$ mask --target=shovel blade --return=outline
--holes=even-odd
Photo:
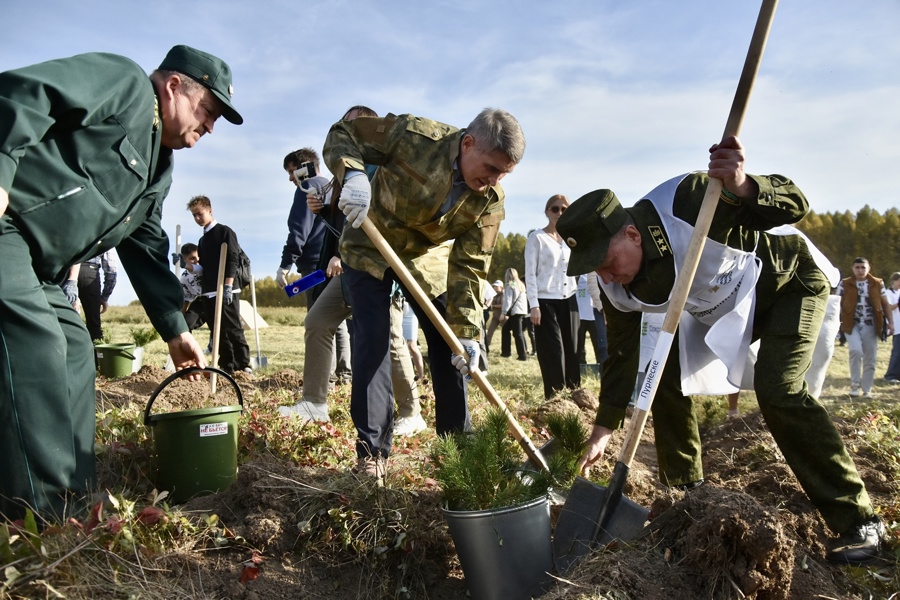
[[[556,525],[553,542],[554,561],[557,573],[561,575],[565,573],[576,563],[593,549],[616,539],[626,541],[633,539],[643,528],[650,511],[623,496],[614,510],[608,517],[604,526],[598,531],[598,520],[608,492],[607,488],[578,477],[570,490]]]
[[[267,361],[267,357],[251,357],[251,369],[256,370],[262,368],[266,368],[268,365]]]

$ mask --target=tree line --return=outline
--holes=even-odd
[[[893,272],[900,271],[900,211],[893,207],[882,214],[867,205],[855,213],[849,211],[818,213],[811,211],[796,225],[829,259],[840,271],[842,277],[850,276],[852,261],[861,255],[869,260],[874,276],[888,280]],[[527,236],[516,233],[505,235],[501,233],[497,242],[487,280],[502,279],[507,267],[515,267],[524,281],[524,250]]]
[[[867,205],[855,213],[849,211],[818,213],[812,211],[797,225],[841,272],[842,277],[850,276],[853,259],[860,256],[868,258],[875,276],[888,280],[892,272],[900,271],[900,211],[893,207],[882,214]],[[519,233],[500,234],[498,238],[488,274],[488,281],[503,280],[507,268],[514,267],[524,281],[524,252],[527,235]],[[302,305],[302,298],[288,298],[271,277],[256,281],[258,304],[262,306],[281,306]],[[249,300],[249,294],[244,298]]]
[[[861,256],[868,259],[874,276],[885,279],[887,284],[891,274],[900,270],[900,212],[894,207],[882,214],[867,205],[854,214],[849,211],[818,214],[812,211],[797,225],[829,259],[841,272],[842,277],[850,276],[853,259]]]

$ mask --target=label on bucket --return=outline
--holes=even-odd
[[[215,423],[201,424],[199,432],[200,437],[207,437],[223,435],[228,435],[228,422],[222,422],[220,423]]]

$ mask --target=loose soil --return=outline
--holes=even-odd
[[[237,542],[228,547],[173,555],[167,564],[183,589],[192,589],[194,598],[275,599],[427,598],[437,600],[466,598],[465,582],[440,509],[440,491],[427,476],[427,444],[408,443],[398,448],[390,461],[386,488],[378,488],[341,468],[302,467],[274,455],[241,465],[237,481],[226,491],[190,501],[180,509],[194,516],[216,514]],[[651,523],[637,540],[598,551],[564,576],[542,598],[630,598],[648,600],[707,598],[796,599],[859,598],[844,572],[823,560],[828,532],[780,455],[759,413],[751,413],[703,433],[706,484],[687,493],[667,490],[658,482],[652,420],[648,424],[626,485],[625,496],[651,509]],[[102,392],[111,402],[144,402],[168,373],[146,366],[139,374],[102,385]],[[278,390],[296,391],[302,385],[297,372],[286,370],[256,380],[239,373],[237,380],[245,398]],[[857,457],[857,465],[875,504],[884,506],[900,489],[874,461]],[[557,399],[522,417],[531,418],[533,439],[540,445],[546,413],[580,409],[588,426],[593,416],[591,399],[579,398],[578,405],[567,399]],[[154,412],[191,408],[207,397],[197,384],[181,382],[159,396]],[[240,582],[253,550],[264,558],[257,578]],[[616,435],[609,447],[605,477],[609,475],[623,435]],[[235,402],[231,385],[219,380],[223,404]],[[845,436],[853,433],[849,424],[837,422]]]

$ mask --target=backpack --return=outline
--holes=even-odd
[[[252,275],[251,271],[250,260],[242,248],[239,250],[238,265],[237,272],[234,279],[233,286],[234,289],[242,289],[250,284]]]

